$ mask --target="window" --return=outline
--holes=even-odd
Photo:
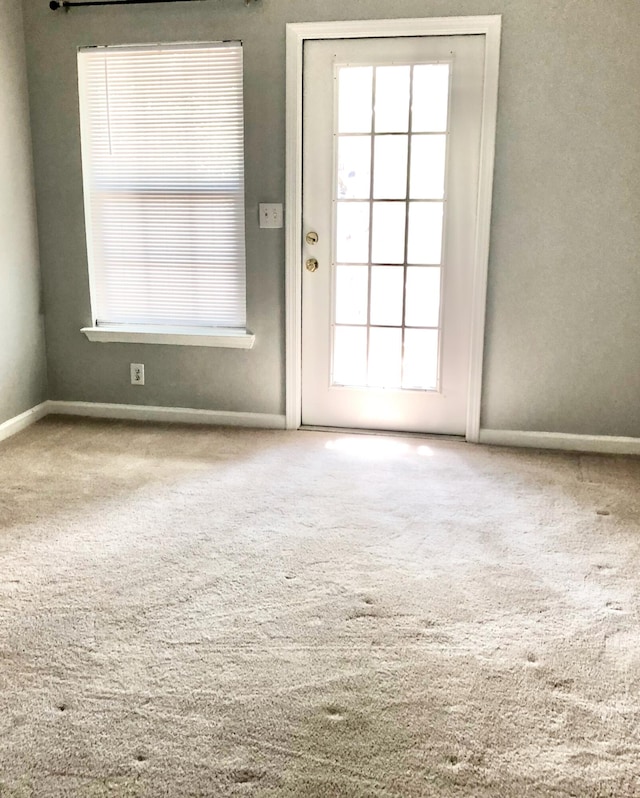
[[[205,336],[253,337],[246,333],[242,55],[241,43],[86,48],[79,51],[78,62],[85,212],[93,326],[84,331],[113,336],[105,340],[146,340],[165,340],[162,335]],[[200,344],[200,340],[181,340],[177,342]]]

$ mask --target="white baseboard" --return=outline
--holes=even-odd
[[[0,424],[0,442],[12,436],[25,429],[47,415],[48,411],[48,402],[45,401]]]
[[[242,412],[218,411],[187,408],[83,402],[48,400],[47,405],[47,414],[65,415],[128,420],[151,421],[226,426],[249,427],[267,429],[285,429],[285,415]]]
[[[507,430],[480,429],[479,443],[505,446],[550,449],[580,452],[640,455],[640,438],[573,434],[565,433]]]
[[[272,429],[286,429],[285,415],[136,405],[48,400],[0,424],[0,442],[20,432],[44,417],[51,414],[128,420],[150,421]],[[640,455],[640,438],[513,430],[480,429],[479,440],[481,444],[595,453]]]

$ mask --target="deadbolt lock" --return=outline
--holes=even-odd
[[[309,232],[306,236],[306,240],[307,244],[312,245],[316,244],[318,241],[318,234],[315,232]]]
[[[306,268],[309,272],[313,272],[317,271],[318,267],[318,263],[317,259],[313,258],[310,258],[306,260]]]

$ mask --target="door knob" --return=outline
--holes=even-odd
[[[317,259],[313,258],[310,258],[306,260],[306,268],[309,272],[313,272],[317,271],[318,267],[318,263]]]
[[[317,243],[319,238],[317,233],[312,231],[312,232],[307,233],[306,237],[306,241],[308,245],[313,245]]]

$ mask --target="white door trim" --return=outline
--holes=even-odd
[[[479,34],[486,36],[486,46],[478,197],[477,232],[474,250],[471,345],[466,440],[478,443],[479,437],[486,297],[494,160],[501,22],[501,15],[491,16],[348,21],[287,24],[286,29],[286,425],[288,429],[297,429],[301,422],[301,331],[302,283],[301,276],[302,242],[301,216],[302,200],[302,90],[304,41],[312,39],[394,37]]]

